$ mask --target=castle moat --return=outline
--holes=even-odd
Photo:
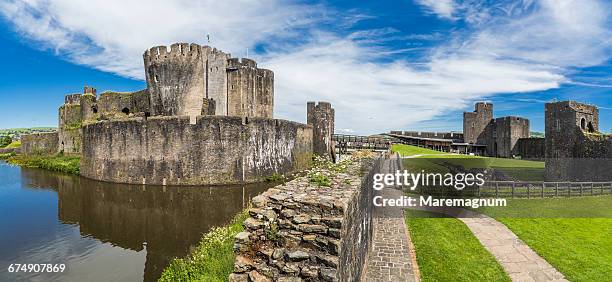
[[[275,184],[271,183],[228,186],[185,186],[181,187],[119,184],[95,181],[80,177],[36,169],[21,168],[0,162],[0,227],[0,281],[155,281],[172,258],[187,256],[190,247],[198,243],[203,234],[213,227],[226,224],[238,212],[246,207],[249,200]],[[12,263],[43,263],[66,264],[66,270],[62,273],[17,273],[7,273],[7,266]]]

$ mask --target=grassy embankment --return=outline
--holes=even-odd
[[[227,281],[227,278],[233,270],[235,255],[233,251],[234,236],[245,229],[242,224],[248,215],[246,210],[236,215],[229,225],[222,227],[218,227],[214,228],[204,236],[199,244],[186,259],[176,258],[164,269],[159,281]]]
[[[508,207],[480,208],[478,211],[492,216],[504,224],[540,255],[572,281],[605,281],[610,279],[612,270],[612,196],[601,196],[597,197],[528,199],[508,199]],[[498,268],[486,257],[490,256],[462,222],[453,218],[438,218],[415,216],[415,212],[408,212],[406,218],[415,247],[423,281],[447,280],[462,281],[507,279],[502,277],[492,278]],[[521,168],[539,168],[541,163],[509,159],[485,158],[489,164],[514,170],[519,170],[513,166]],[[402,148],[406,145],[398,145],[394,150],[416,154],[436,154],[421,148]],[[468,166],[473,162],[457,161]],[[477,158],[472,155],[458,158]],[[429,168],[440,168],[428,163]],[[478,273],[484,275],[478,278]]]
[[[80,173],[80,156],[56,155],[51,156],[35,155],[30,156],[22,155],[13,155],[7,157],[6,161],[11,164],[32,168],[38,168],[55,171],[79,175]]]

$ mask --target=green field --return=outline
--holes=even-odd
[[[565,275],[571,281],[611,281],[612,275],[612,196],[598,196],[594,197],[561,198],[545,199],[509,199],[507,207],[490,207],[478,209],[478,211],[494,217],[504,224],[540,255]]]
[[[417,260],[422,281],[510,281],[508,276],[494,258],[480,243],[465,224],[458,219],[442,217],[438,214],[419,211],[406,210],[406,220],[411,238],[415,246]]]
[[[408,158],[403,160],[405,168],[412,170],[424,170],[427,172],[439,172],[443,173],[448,172],[448,167],[461,167],[464,169],[482,169],[491,168],[502,172],[513,179],[527,181],[540,181],[544,179],[544,162],[515,159],[473,156],[467,155],[446,153],[409,145],[397,144],[392,145],[392,151],[400,153],[403,156],[416,156],[413,158]]]
[[[509,228],[535,251],[560,271],[571,281],[612,281],[612,196],[604,196],[561,198],[527,199],[508,199],[508,207],[483,207],[476,210],[497,219]],[[492,261],[485,259],[490,256],[473,236],[467,227],[458,220],[450,218],[408,218],[409,229],[417,251],[417,257],[424,281],[471,281],[508,279],[497,277]],[[423,155],[414,158],[404,159],[404,164],[407,168],[438,172],[448,170],[448,166],[460,166],[466,169],[481,168],[491,168],[498,169],[520,180],[542,180],[545,163],[514,159],[494,158],[459,155],[438,155],[426,149],[404,145],[394,145],[393,150],[399,152],[404,156],[413,155]],[[471,271],[487,273],[485,277],[479,277]],[[462,261],[466,268],[457,267],[458,261]],[[406,214],[415,214],[411,211]]]

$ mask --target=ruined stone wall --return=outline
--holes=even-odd
[[[323,156],[328,156],[332,159],[335,159],[335,154],[334,145],[332,140],[332,136],[334,133],[334,126],[335,112],[330,103],[326,102],[320,102],[316,105],[315,102],[307,102],[307,123],[313,126],[313,152],[318,155]]]
[[[78,128],[68,129],[60,129],[58,132],[58,153],[76,154],[80,154],[82,149],[82,128]]]
[[[612,137],[598,133],[599,125],[598,110],[595,106],[583,104],[572,101],[562,101],[564,102],[547,103],[545,107],[546,165],[546,180],[551,181],[612,181],[609,172],[612,168]]]
[[[97,96],[94,94],[83,94],[80,103],[81,112],[81,116],[83,120],[91,120],[96,118],[97,116],[97,106],[96,104],[97,100]],[[94,92],[95,94],[95,90],[94,88]]]
[[[516,145],[517,151],[516,149],[517,154],[521,156],[522,159],[537,160],[544,160],[545,156],[545,138],[519,138]]]
[[[485,134],[491,138],[487,139],[486,146],[487,144],[487,150],[491,156],[508,158],[519,154],[516,145],[520,138],[529,138],[529,120],[523,118],[511,116],[494,119],[491,125],[486,129],[491,131]]]
[[[168,117],[133,118],[122,121],[107,121],[85,125],[83,131],[83,155],[81,163],[81,174],[86,177],[110,182],[178,185],[223,184],[261,181],[265,177],[277,172],[283,174],[301,170],[308,167],[311,159],[312,147],[312,127],[290,121],[254,118],[248,120],[238,117],[208,116],[198,116],[195,124],[190,124],[190,117],[182,116]]]
[[[464,142],[474,144],[485,144],[489,138],[486,136],[487,132],[487,128],[490,124],[493,118],[493,104],[484,102],[476,103],[474,112],[464,112],[463,119],[463,132]]]
[[[98,113],[101,115],[127,114],[124,112],[131,113],[150,113],[149,93],[146,89],[134,92],[111,92],[111,91],[102,93],[99,98],[97,103]]]
[[[272,118],[273,114],[273,90],[274,76],[272,71],[263,69],[258,69],[255,61],[244,58],[240,59],[236,58],[232,58],[228,62],[227,78],[229,87],[228,92],[228,107],[227,114],[233,116],[258,117],[263,117]]]
[[[21,153],[28,155],[50,155],[58,153],[58,132],[47,132],[45,133],[38,133],[23,135],[21,137]]]
[[[58,123],[60,129],[65,128],[72,128],[80,126],[83,120],[80,99],[78,104],[69,103],[71,104],[64,104],[60,106],[58,115],[59,119]]]
[[[244,222],[245,230],[237,235],[234,248],[237,253],[233,272],[228,281],[267,281],[271,279],[275,281],[359,281],[372,236],[372,174],[379,171],[380,162],[370,163],[363,169],[370,172],[365,176],[361,177],[355,174],[343,174],[338,182],[334,182],[331,187],[320,187],[313,184],[305,177],[299,178],[271,189],[252,199],[253,207],[249,211],[250,217]]]
[[[205,72],[201,46],[194,44],[178,43],[171,46],[169,51],[166,46],[154,47],[147,51],[143,54],[148,89],[150,93],[150,103],[152,115],[186,115],[194,117],[201,114],[202,102],[206,94],[205,83],[206,74]]]

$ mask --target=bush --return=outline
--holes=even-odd
[[[15,156],[17,154],[10,152],[12,153],[8,153],[0,154],[0,160],[6,160],[10,158]]]
[[[247,210],[245,210],[236,215],[230,224],[226,226],[213,228],[208,233],[204,235],[200,243],[191,253],[186,259],[175,258],[164,270],[158,281],[227,281],[228,277],[232,272],[234,268],[235,255],[233,251],[234,237],[245,229],[242,224],[248,216]]]

